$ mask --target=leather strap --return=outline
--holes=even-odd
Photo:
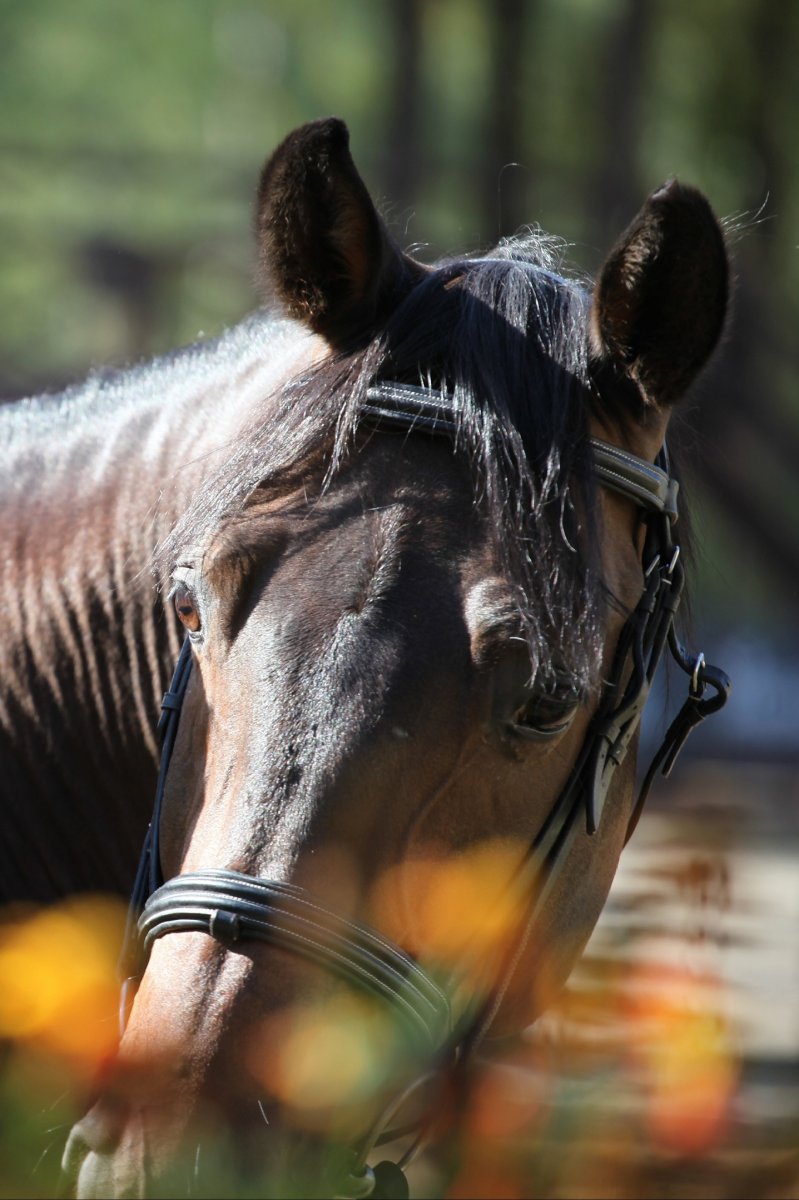
[[[322,907],[301,888],[224,870],[208,870],[177,876],[158,888],[147,902],[138,925],[145,959],[155,939],[174,932],[201,931],[228,945],[255,939],[285,948],[320,965],[392,1006],[428,1055],[439,1048],[451,1030],[449,999],[413,959],[370,927],[352,923]]]
[[[677,502],[679,483],[658,465],[649,463],[615,446],[593,437],[591,443],[594,461],[594,472],[600,483],[616,491],[648,511],[667,514],[672,522],[676,522],[678,513]]]
[[[618,492],[649,512],[666,513],[672,522],[676,521],[679,484],[661,466],[647,462],[634,455],[600,439],[590,438],[595,474],[600,483]],[[452,397],[417,386],[393,382],[381,382],[367,389],[367,402],[361,408],[362,416],[372,423],[397,428],[405,432],[419,431],[452,437],[459,428],[453,414]]]
[[[152,818],[147,830],[132,889],[118,965],[118,975],[121,981],[119,1012],[120,1038],[124,1033],[134,995],[146,963],[138,927],[138,921],[148,899],[163,881],[160,859],[160,820],[167,775],[176,738],[181,710],[192,667],[192,641],[186,636],[182,645],[169,688],[162,698],[161,713],[157,728],[161,743],[161,753]]]

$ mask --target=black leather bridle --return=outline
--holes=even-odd
[[[124,1031],[133,990],[143,974],[153,941],[169,933],[198,930],[227,945],[258,939],[314,961],[387,1004],[405,1026],[429,1069],[407,1092],[460,1072],[490,1025],[578,831],[596,832],[615,770],[623,762],[639,723],[658,666],[667,645],[679,668],[689,677],[689,695],[670,726],[644,779],[626,834],[631,837],[656,772],[668,774],[691,729],[726,703],[731,684],[724,672],[706,663],[703,655],[689,656],[675,635],[674,622],[685,579],[676,538],[678,483],[670,477],[665,449],[653,464],[603,441],[591,439],[595,476],[600,482],[640,507],[647,525],[643,562],[645,590],[620,635],[613,666],[570,776],[534,841],[520,874],[529,899],[525,919],[491,996],[453,1021],[447,995],[413,959],[370,927],[345,920],[321,906],[302,888],[224,870],[205,870],[162,881],[159,836],[162,801],[181,708],[191,670],[191,643],[184,642],[169,691],[164,696],[159,727],[162,749],[154,809],[134,884],[121,962],[123,985],[119,1020]],[[360,419],[384,427],[454,436],[458,428],[451,408],[441,394],[405,384],[381,383],[369,389]],[[351,1172],[337,1194],[343,1197],[408,1195],[403,1170],[417,1144],[398,1162],[369,1167],[366,1158],[376,1146],[423,1127],[425,1119],[401,1130],[391,1126],[408,1092],[394,1099],[357,1148]]]

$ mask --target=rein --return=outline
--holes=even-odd
[[[654,464],[597,439],[591,439],[595,476],[600,483],[632,501],[645,515],[647,530],[643,559],[644,593],[622,629],[610,675],[569,778],[529,850],[519,878],[531,900],[515,946],[498,974],[502,982],[485,1002],[453,1022],[448,998],[422,967],[390,941],[364,924],[349,922],[318,904],[304,889],[225,870],[206,870],[162,881],[159,847],[160,817],[166,781],[192,662],[191,641],[184,641],[159,722],[162,749],[154,809],[134,883],[121,958],[120,1028],[123,1034],[134,993],[155,940],[172,932],[201,931],[230,947],[240,941],[260,940],[309,959],[380,999],[396,1013],[431,1068],[388,1106],[356,1149],[349,1177],[341,1183],[340,1198],[408,1196],[404,1171],[431,1121],[431,1102],[422,1118],[399,1130],[391,1125],[410,1095],[462,1073],[497,1012],[535,924],[580,828],[596,833],[615,770],[625,760],[666,646],[689,681],[688,697],[670,725],[646,775],[628,825],[626,840],[632,835],[656,772],[668,775],[690,731],[725,704],[731,687],[727,674],[684,649],[673,628],[684,584],[684,572],[673,531],[677,520],[678,483],[670,475],[665,449]],[[453,414],[440,395],[416,386],[385,382],[369,388],[361,417],[373,425],[454,437],[458,429]],[[376,1146],[414,1132],[419,1135],[400,1161],[367,1166],[367,1157]]]

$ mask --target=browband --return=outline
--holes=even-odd
[[[676,521],[678,513],[677,502],[679,483],[660,465],[652,464],[613,445],[596,438],[590,438],[594,461],[594,473],[600,483],[635,501],[638,505],[651,511],[667,515],[672,523]],[[661,451],[662,461],[666,462],[665,452]]]
[[[639,506],[653,512],[664,513],[674,522],[677,517],[677,496],[679,485],[667,472],[665,454],[662,458],[663,466],[649,463],[611,444],[596,438],[590,438],[595,474],[599,482],[632,500]],[[381,425],[393,425],[405,432],[417,430],[434,434],[452,436],[458,431],[451,400],[423,387],[395,382],[380,382],[367,389],[367,401],[360,407],[362,416]]]

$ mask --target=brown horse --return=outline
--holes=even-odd
[[[637,721],[677,603],[681,575],[670,534],[676,494],[662,455],[669,415],[715,347],[725,319],[728,267],[721,229],[702,195],[673,181],[654,192],[608,258],[592,294],[556,269],[551,243],[539,235],[507,242],[490,256],[423,266],[395,247],[351,161],[345,126],[333,119],[296,130],[264,167],[256,227],[268,308],[216,342],[3,414],[11,439],[5,534],[7,611],[0,732],[10,798],[3,816],[3,882],[10,894],[49,898],[80,887],[128,889],[158,761],[151,716],[180,639],[149,581],[151,563],[187,636],[181,680],[167,704],[169,752],[137,897],[145,901],[138,988],[115,1065],[70,1140],[65,1163],[80,1196],[167,1194],[389,1194],[400,1182],[371,1174],[366,1154],[387,1125],[423,1129],[452,1108],[473,1046],[532,1022],[578,958],[604,903],[631,820]],[[690,665],[695,708],[704,682],[700,661]]]

